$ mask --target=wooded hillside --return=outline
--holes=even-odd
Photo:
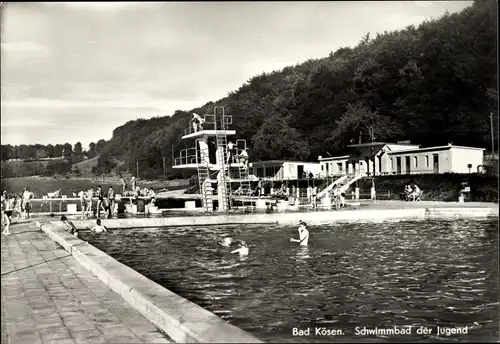
[[[247,139],[252,159],[300,159],[316,161],[318,155],[335,154],[352,141],[370,140],[368,127],[372,127],[377,141],[410,140],[414,143],[428,146],[451,143],[458,145],[467,145],[491,149],[490,112],[494,113],[495,127],[497,122],[497,1],[483,0],[457,14],[446,14],[437,20],[426,22],[417,27],[409,26],[404,30],[364,36],[356,47],[339,49],[324,58],[312,60],[271,73],[256,76],[224,98],[189,111],[176,111],[174,116],[132,121],[115,129],[112,138],[101,152],[99,164],[103,167],[109,166],[110,156],[127,162],[129,170],[134,171],[137,160],[140,170],[147,174],[163,174],[162,157],[166,157],[166,166],[172,166],[172,145],[176,154],[187,144],[179,139],[190,123],[191,113],[212,113],[214,105],[224,106],[226,113],[231,114],[238,137]]]

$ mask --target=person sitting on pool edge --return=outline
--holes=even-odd
[[[248,246],[245,241],[240,241],[239,246],[239,248],[235,250],[231,251],[231,253],[239,253],[240,256],[247,256],[249,252],[249,250]]]
[[[290,242],[297,242],[302,246],[308,246],[309,232],[307,229],[307,224],[303,221],[302,220],[299,222],[299,226],[298,230],[299,234],[299,239],[290,238]]]
[[[106,232],[107,230],[105,226],[101,225],[101,220],[97,218],[96,225],[90,230],[98,233]]]
[[[76,236],[78,236],[78,230],[74,224],[73,225],[72,221],[68,220],[64,214],[62,217],[61,215],[61,220],[63,223],[65,227],[64,229],[70,233]]]

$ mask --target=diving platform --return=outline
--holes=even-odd
[[[196,162],[194,158],[192,158],[192,161],[186,161],[186,160],[185,156],[181,158],[175,158],[173,167],[171,168],[178,169],[197,169],[202,166],[207,166],[206,164],[198,163]],[[225,165],[225,169],[232,168],[239,168],[244,166],[244,164],[242,163],[231,163],[230,165],[228,164]],[[219,165],[210,163],[208,167],[211,171],[215,171],[220,170],[220,166]]]
[[[200,131],[194,132],[190,132],[181,137],[183,138],[181,139],[196,138],[201,138],[207,136],[215,136],[218,134],[222,134],[228,136],[235,135],[237,131],[233,130],[202,130]]]

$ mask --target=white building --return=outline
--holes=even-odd
[[[279,180],[290,179],[290,180],[302,178],[311,174],[315,177],[318,177],[320,172],[320,163],[314,162],[284,161],[286,160],[271,160],[267,161],[259,161],[250,163],[251,170],[251,174],[264,180]]]
[[[399,143],[395,144],[379,142],[358,144],[347,146],[350,154],[336,157],[319,157],[321,177],[331,177],[361,171],[372,174],[375,169],[375,175],[401,174],[438,173],[476,173],[483,162],[484,148],[479,148],[449,145],[435,147],[421,148],[417,145]]]
[[[329,177],[341,175],[348,173],[353,173],[361,170],[370,173],[374,170],[374,160],[377,174],[386,173],[390,173],[390,167],[389,152],[403,151],[406,150],[417,149],[421,146],[404,143],[394,143],[374,142],[372,143],[353,144],[347,146],[348,155],[333,157],[325,157],[319,156],[318,159],[320,163],[320,173],[322,177]]]
[[[484,148],[480,148],[460,146],[454,146],[450,144],[446,146],[423,148],[405,151],[389,152],[391,171],[392,174],[412,174],[427,173],[431,174],[452,173],[477,173],[479,168],[483,163]]]

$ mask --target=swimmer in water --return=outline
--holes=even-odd
[[[299,224],[298,233],[299,231],[299,239],[290,238],[290,242],[297,242],[302,246],[308,246],[309,232],[307,229],[307,225],[304,221],[300,221]]]
[[[247,256],[249,252],[249,250],[248,245],[244,242],[246,241],[241,241],[239,245],[239,248],[235,250],[231,251],[231,253],[239,253],[240,256]]]
[[[98,233],[106,232],[107,231],[106,227],[101,225],[101,220],[97,218],[96,225],[90,230],[95,232]]]
[[[219,242],[219,244],[225,247],[230,247],[233,243],[233,239],[231,237],[228,237],[224,238],[224,240]]]

